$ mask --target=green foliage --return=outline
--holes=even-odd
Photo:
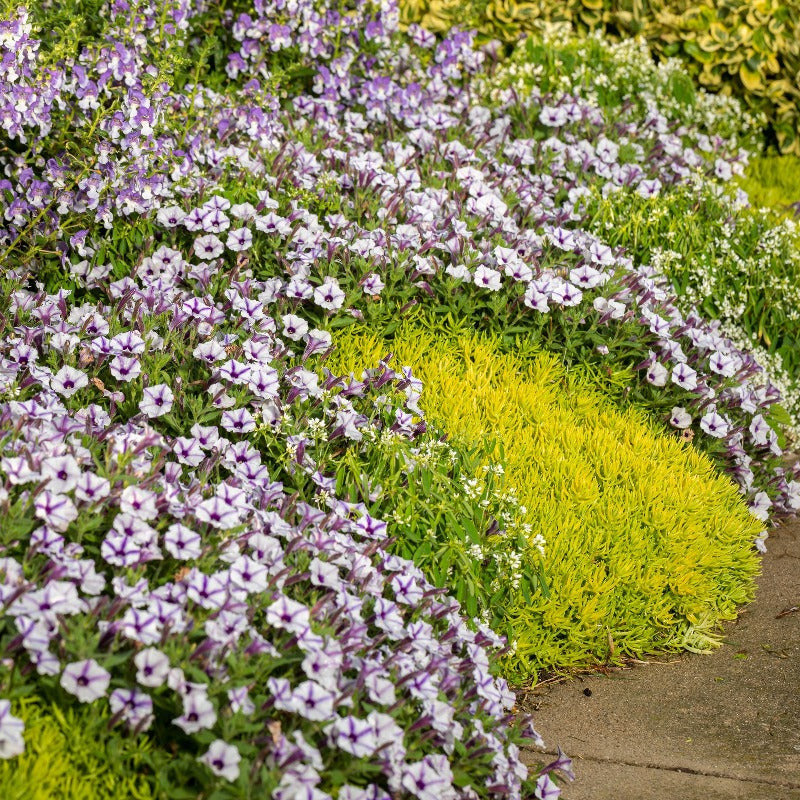
[[[756,158],[750,161],[745,177],[739,180],[739,185],[748,195],[751,205],[757,208],[765,208],[773,210],[779,216],[787,215],[795,217],[800,203],[800,157],[793,155],[770,155]]]
[[[742,98],[752,110],[767,114],[782,152],[800,153],[798,101],[800,97],[800,2],[796,0],[605,0],[546,0],[536,3],[511,0],[492,0],[471,8],[472,13],[465,14],[463,5],[453,0],[401,0],[401,12],[404,22],[419,22],[433,31],[443,31],[454,25],[476,27],[488,36],[511,42],[549,22],[568,21],[580,30],[599,30],[616,37],[643,36],[661,58],[680,57],[701,85],[709,89]]]
[[[155,797],[152,773],[148,768],[148,758],[152,747],[146,738],[130,736],[108,728],[109,714],[94,707],[56,704],[42,697],[27,697],[14,702],[14,713],[25,721],[26,750],[22,755],[12,760],[0,760],[0,795],[5,800],[112,800],[148,800]]]
[[[706,317],[720,320],[727,335],[756,354],[784,395],[785,408],[793,415],[795,428],[800,417],[800,352],[796,346],[800,338],[800,233],[793,219],[778,220],[771,211],[743,207],[728,192],[713,184],[688,183],[656,198],[646,199],[631,191],[620,191],[603,198],[596,194],[590,203],[591,227],[612,245],[623,245],[637,262],[650,263],[667,275],[686,310],[696,305]]]
[[[354,501],[368,498],[378,481],[384,490],[380,500],[372,503],[371,514],[386,517],[398,535],[394,553],[413,560],[436,586],[444,587],[459,600],[470,617],[481,617],[495,630],[513,638],[514,629],[504,611],[517,602],[547,588],[542,559],[543,539],[536,539],[522,509],[514,487],[509,485],[499,464],[486,462],[486,449],[461,442],[448,442],[434,430],[413,448],[401,436],[386,436],[379,442],[380,458],[370,459],[368,477],[364,473],[365,464],[353,455],[341,460],[337,473],[337,488]],[[361,355],[349,347],[343,358]]]
[[[389,343],[365,329],[352,329],[340,337],[333,359],[337,367],[356,371],[393,351],[399,365],[409,364],[425,384],[421,404],[431,423],[480,460],[474,483],[436,484],[448,497],[423,502],[422,521],[404,519],[406,509],[413,518],[418,503],[400,507],[394,530],[399,551],[410,554],[437,584],[445,586],[464,602],[473,594],[478,611],[490,610],[492,624],[509,635],[513,648],[503,663],[508,678],[517,683],[534,677],[537,670],[569,668],[668,650],[705,650],[717,643],[719,621],[736,617],[736,605],[751,600],[758,564],[750,543],[761,528],[728,479],[716,474],[710,461],[673,437],[659,433],[635,410],[617,411],[585,381],[568,374],[551,355],[523,359],[500,351],[493,337],[436,335],[415,326],[404,326]],[[503,466],[504,494],[513,496],[512,543],[526,530],[530,544],[543,548],[545,582],[527,582],[531,550],[519,552],[515,573],[504,587],[497,584],[495,561],[509,558],[502,529],[492,537],[477,529],[478,539],[463,536],[466,516],[459,506],[471,493],[482,503],[494,494],[483,476],[498,473],[495,464]],[[441,561],[453,550],[465,560],[478,550],[488,568],[472,587],[459,580],[460,561]],[[426,468],[409,471],[408,484],[415,498],[424,496]],[[418,536],[437,506],[456,510],[425,536]],[[371,480],[383,483],[387,470],[370,467]]]
[[[653,264],[669,277],[685,312],[696,306],[706,317],[720,320],[726,334],[744,348],[752,350],[780,388],[797,433],[800,416],[800,356],[795,343],[800,340],[800,251],[792,206],[799,198],[800,161],[794,156],[773,156],[752,159],[744,177],[721,173],[749,192],[752,208],[720,183],[693,175],[647,200],[630,189],[608,194],[599,180],[580,211],[588,216],[582,222],[608,243],[621,246],[638,262]],[[654,107],[676,125],[695,126],[709,137],[739,135],[739,142],[752,151],[758,143],[758,121],[742,109],[739,101],[694,88],[683,66],[675,60],[656,65],[643,41],[626,40],[615,43],[596,35],[578,38],[567,29],[554,29],[541,37],[532,37],[496,70],[484,89],[489,103],[498,91],[510,88],[523,97],[538,89],[546,93],[579,95],[602,108],[607,125],[642,119]],[[669,411],[668,399],[643,387],[639,397],[612,392],[618,400],[632,399],[656,413]],[[576,360],[594,370],[622,362],[619,351],[600,366],[588,351]],[[576,362],[569,348],[562,349],[570,364]],[[625,160],[625,144],[620,145],[620,162]],[[562,352],[556,339],[547,344]],[[730,170],[744,171],[744,161]]]

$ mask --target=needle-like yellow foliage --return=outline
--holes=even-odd
[[[145,737],[135,738],[121,734],[109,734],[107,727],[109,714],[85,707],[65,709],[42,698],[28,697],[15,701],[14,710],[25,722],[25,752],[16,758],[0,761],[0,796],[5,800],[55,800],[59,798],[74,800],[149,800],[154,797],[152,776],[147,774],[147,758],[152,746]]]
[[[514,650],[506,662],[509,677],[518,681],[530,678],[536,670],[566,668],[668,650],[707,650],[718,641],[720,621],[735,618],[737,606],[752,599],[758,560],[751,543],[762,527],[750,514],[735,487],[702,454],[657,430],[633,410],[618,411],[588,385],[568,375],[554,357],[546,354],[525,362],[499,350],[492,341],[477,336],[439,337],[420,328],[406,327],[389,343],[364,330],[340,335],[334,369],[359,373],[392,351],[396,368],[409,364],[425,384],[421,404],[429,422],[446,432],[454,442],[484,445],[486,462],[502,461],[508,483],[515,486],[529,524],[546,538],[545,569],[550,593],[504,609],[515,635]]]

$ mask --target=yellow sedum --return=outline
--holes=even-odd
[[[108,739],[108,714],[89,707],[65,709],[42,698],[26,698],[14,702],[14,712],[25,721],[24,735],[26,746],[23,754],[11,760],[0,760],[0,796],[4,800],[64,800],[150,800],[154,795],[152,774],[147,774],[146,756],[151,747],[143,737],[137,738],[120,734]]]
[[[550,592],[505,609],[516,636],[505,665],[508,677],[517,682],[532,678],[539,669],[569,668],[665,650],[708,650],[718,642],[720,621],[735,618],[737,606],[752,599],[758,560],[751,543],[761,529],[729,479],[717,473],[708,459],[674,437],[658,432],[635,410],[618,411],[587,383],[567,374],[554,357],[543,353],[529,360],[502,353],[492,341],[474,335],[448,338],[406,325],[390,343],[362,329],[341,334],[333,367],[358,374],[392,351],[396,367],[409,364],[424,383],[421,405],[429,422],[463,445],[482,445],[485,463],[502,462],[508,483],[516,488],[526,521],[545,538],[545,570]]]

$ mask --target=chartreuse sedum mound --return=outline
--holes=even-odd
[[[711,649],[719,640],[720,622],[736,617],[737,606],[752,600],[759,564],[751,543],[762,527],[750,514],[735,487],[704,455],[653,427],[635,409],[617,410],[585,381],[570,375],[548,353],[524,360],[501,352],[492,340],[464,334],[451,338],[407,325],[389,343],[363,328],[341,332],[333,368],[359,373],[392,351],[395,368],[409,364],[424,384],[421,406],[429,422],[458,445],[481,448],[484,463],[502,463],[507,483],[514,486],[533,535],[541,533],[545,539],[544,572],[548,586],[527,599],[519,594],[503,608],[513,640],[505,664],[506,675],[515,684],[533,680],[538,671],[566,669],[666,651]],[[402,537],[402,525],[393,532]]]
[[[110,711],[87,706],[65,708],[41,696],[28,696],[14,699],[14,711],[25,723],[25,751],[13,759],[0,759],[0,797],[4,800],[129,800],[149,800],[157,796],[153,777],[155,769],[169,769],[170,759],[167,751],[156,748],[146,736],[130,736],[116,728],[109,730]]]

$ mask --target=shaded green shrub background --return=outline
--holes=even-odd
[[[536,29],[545,21],[569,21],[579,30],[601,29],[614,37],[644,36],[656,54],[662,57],[680,56],[700,84],[715,91],[733,94],[743,99],[751,108],[765,113],[771,123],[778,145],[783,152],[800,154],[800,0],[539,0],[535,2],[517,2],[513,0],[461,3],[450,0],[399,0],[405,23],[417,22],[434,31],[442,31],[454,25],[475,27],[489,36],[512,42],[522,34]]]

